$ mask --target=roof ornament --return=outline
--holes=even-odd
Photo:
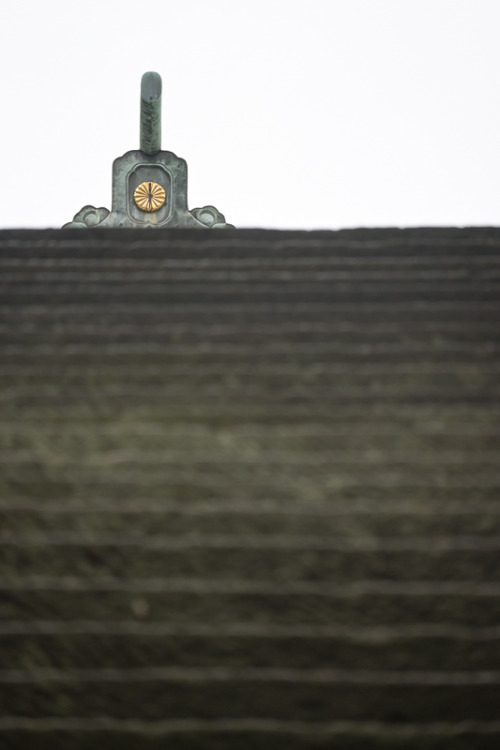
[[[223,228],[232,227],[215,207],[211,205],[189,211],[187,203],[187,162],[171,152],[161,150],[161,105],[162,83],[160,75],[155,72],[147,72],[142,76],[141,87],[140,135],[140,150],[130,151],[115,160],[113,164],[112,208],[111,212],[104,207],[84,206],[64,228],[107,227],[147,228],[160,227]]]

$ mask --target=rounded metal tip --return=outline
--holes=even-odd
[[[162,80],[160,75],[156,72],[149,71],[143,74],[141,81],[141,98],[146,101],[153,101],[159,99],[162,93]]]

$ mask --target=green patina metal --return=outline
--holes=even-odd
[[[161,105],[162,83],[160,75],[155,72],[147,72],[142,76],[141,88],[140,135],[140,150],[130,151],[115,160],[113,166],[112,209],[99,208],[89,205],[84,206],[64,228],[107,227],[131,227],[142,228],[165,227],[217,228],[225,228],[233,226],[226,223],[225,217],[212,205],[189,210],[187,200],[187,163],[170,151],[161,151]],[[145,185],[151,194],[152,187],[165,195],[164,202],[157,208],[150,202],[147,208],[141,207],[134,197],[138,188]]]
[[[143,75],[141,83],[141,106],[140,129],[140,150],[145,153],[150,154],[155,154],[161,150],[161,106],[162,84],[161,78],[159,74],[155,72],[148,72]]]

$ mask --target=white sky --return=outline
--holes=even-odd
[[[235,226],[281,228],[498,224],[500,219],[500,0],[251,0],[64,0],[4,0],[0,20],[1,142],[0,227],[61,227],[85,204],[111,208],[111,169],[113,159],[139,146],[139,101],[141,73],[157,70],[163,78],[163,147],[188,160],[190,207],[214,204]]]

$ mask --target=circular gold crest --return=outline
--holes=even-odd
[[[165,189],[160,185],[154,182],[143,182],[134,190],[134,200],[139,209],[148,212],[155,212],[164,205],[166,198]]]

